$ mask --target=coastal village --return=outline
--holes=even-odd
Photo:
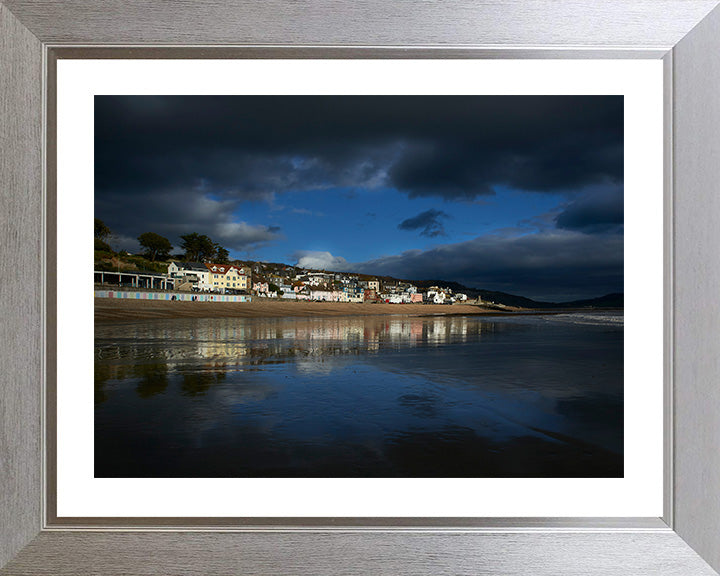
[[[219,301],[228,301],[227,296],[245,296],[240,301],[248,301],[252,298],[329,302],[358,303],[421,304],[443,304],[464,303],[468,301],[468,296],[445,286],[433,286],[422,289],[407,281],[375,277],[361,274],[314,270],[287,265],[256,262],[223,263],[170,261],[166,273],[125,271],[94,270],[95,291],[108,289],[158,291],[180,295],[206,300],[214,295],[223,296]]]

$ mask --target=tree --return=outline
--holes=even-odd
[[[200,235],[196,233],[192,233],[181,236],[182,242],[181,247],[185,252],[187,260],[202,262],[210,260],[215,256],[215,245],[209,237],[205,235]]]
[[[170,251],[173,247],[168,239],[152,232],[147,232],[142,234],[137,238],[139,242],[145,249],[145,256],[152,261],[156,261],[156,258],[167,259]]]
[[[94,218],[94,250],[108,252],[112,253],[113,252],[110,246],[105,241],[112,233],[108,226],[104,222],[97,218]]]
[[[95,218],[94,221],[94,238],[103,241],[112,234],[111,230],[109,228],[101,219]]]
[[[229,251],[224,248],[218,244],[215,244],[215,259],[217,263],[225,264],[229,263]]]
[[[95,238],[94,241],[94,249],[95,251],[99,251],[111,253],[113,252],[112,248],[105,242],[104,241],[97,238]]]

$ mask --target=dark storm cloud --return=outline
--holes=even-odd
[[[542,233],[523,235],[487,235],[462,243],[440,246],[430,250],[415,250],[358,264],[352,268],[368,274],[387,275],[409,279],[437,279],[457,281],[467,286],[507,292],[540,300],[563,301],[593,297],[609,293],[623,291],[623,237],[618,234],[593,236],[574,231],[550,230]]]
[[[135,238],[144,232],[152,231],[168,238],[174,246],[176,253],[180,251],[180,236],[194,232],[207,235],[214,241],[231,250],[244,251],[262,246],[281,238],[280,228],[258,224],[249,224],[243,220],[240,204],[237,200],[219,200],[200,193],[195,189],[178,189],[169,191],[163,190],[149,195],[138,195],[126,194],[121,191],[112,191],[103,195],[96,195],[95,214],[102,214],[101,219],[118,235],[110,241],[115,247],[133,252],[140,248]]]
[[[557,229],[520,237],[495,236],[424,252],[412,252],[363,264],[374,272],[414,278],[433,277],[539,297],[553,285],[593,295],[622,289],[622,234],[607,234],[622,231],[623,103],[622,96],[549,96],[275,97],[96,96],[95,101],[95,215],[105,221],[128,249],[142,232],[153,231],[168,237],[178,247],[179,235],[198,231],[234,251],[250,250],[277,241],[283,232],[265,222],[251,221],[242,214],[248,202],[272,202],[276,195],[295,190],[368,189],[394,188],[412,197],[435,197],[450,201],[471,201],[504,187],[535,192],[564,193],[567,200],[551,223]],[[403,221],[399,226],[434,238],[442,234],[442,211],[429,211]],[[335,265],[338,257],[323,253],[302,256]]]
[[[603,188],[589,189],[569,203],[555,219],[558,228],[581,231],[586,233],[617,232],[622,231],[624,220],[624,196],[622,187]]]
[[[445,212],[433,209],[429,209],[411,218],[406,219],[398,225],[398,229],[411,231],[420,230],[420,235],[428,237],[435,237],[445,235],[445,231],[441,219],[449,217]]]
[[[598,183],[623,180],[623,98],[618,96],[340,97],[122,97],[100,96],[95,98],[96,161],[95,172],[97,190],[121,189],[138,195],[153,189],[195,185],[202,181],[215,192],[244,199],[256,199],[285,190],[360,186],[371,187],[392,186],[413,196],[436,196],[448,199],[469,199],[491,193],[496,185],[535,191],[571,190]]]

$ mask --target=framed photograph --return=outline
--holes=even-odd
[[[3,139],[11,144],[2,171],[7,254],[30,253],[34,257],[6,269],[3,417],[1,573],[192,572],[314,573],[361,572],[416,573],[555,573],[716,574],[720,508],[713,496],[720,484],[714,324],[715,163],[720,108],[712,97],[720,83],[715,57],[720,15],[715,2],[619,3],[603,10],[579,4],[569,21],[569,6],[503,4],[518,20],[499,24],[500,5],[468,4],[446,10],[410,2],[388,8],[317,4],[301,17],[282,7],[210,4],[174,11],[159,3],[100,12],[81,3],[61,9],[12,1],[0,5],[3,46]]]
[[[57,465],[56,521],[122,517],[236,517],[243,526],[255,517],[411,517],[606,516],[659,517],[662,513],[662,362],[662,117],[662,65],[661,61],[209,60],[59,60],[57,66],[57,134],[58,156],[57,205],[57,379],[49,385],[48,405],[57,404],[57,441],[47,445]],[[70,246],[90,242],[92,221],[98,229],[94,259],[78,260]],[[87,280],[94,274],[94,300],[75,286],[79,267]],[[83,382],[75,367],[86,362],[94,365],[94,383]],[[641,365],[648,384],[623,389]],[[140,245],[150,238],[162,243],[165,254],[150,253]],[[173,493],[195,493],[185,509]],[[233,493],[255,492],[253,502],[232,499]],[[95,179],[86,178],[94,150]],[[638,351],[624,363],[624,347]],[[107,491],[125,495],[108,502]],[[589,490],[604,495],[588,501]]]
[[[659,517],[662,513],[662,343],[662,65],[661,61],[375,60],[59,60],[57,64],[57,137],[58,155],[57,206],[57,378],[48,385],[48,406],[57,405],[57,441],[48,442],[49,457],[57,462],[56,522],[128,524],[128,517],[172,517],[175,525],[199,516],[254,526],[258,518],[359,518],[559,516]],[[97,226],[95,259],[78,260],[71,246],[89,242],[93,218]],[[95,322],[89,296],[75,286],[79,268],[84,279],[95,275]],[[138,244],[149,236],[164,243],[165,255],[150,254]],[[78,375],[76,365],[94,364],[94,386]],[[641,365],[647,383],[623,391]],[[191,244],[205,236],[209,248],[201,255]],[[402,173],[437,185],[401,182]],[[86,174],[94,150],[95,182]],[[624,347],[637,350],[631,361],[623,362]],[[623,318],[623,294],[634,304]],[[231,495],[252,491],[252,503]],[[174,494],[196,493],[182,505]],[[109,502],[107,491],[124,495]]]

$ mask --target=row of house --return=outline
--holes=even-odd
[[[191,290],[203,292],[231,293],[238,292],[248,292],[250,273],[248,269],[228,264],[220,264],[193,262],[184,262],[180,263],[172,262],[168,267],[168,278],[174,280],[175,290]]]
[[[167,279],[172,281],[176,290],[224,293],[252,293],[260,297],[294,300],[304,300],[334,302],[384,302],[397,304],[426,302],[441,304],[467,300],[467,295],[453,293],[451,289],[434,286],[423,292],[411,283],[394,280],[383,282],[376,278],[361,278],[355,274],[304,270],[290,266],[268,269],[261,263],[255,263],[251,266],[193,262],[172,262],[168,268]]]

